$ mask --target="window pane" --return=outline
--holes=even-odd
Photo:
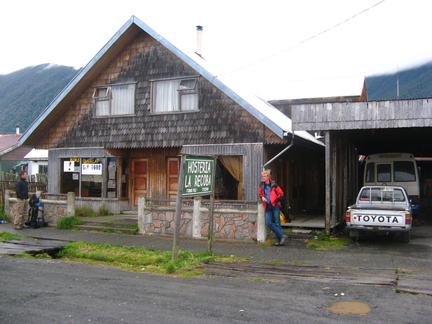
[[[82,158],[81,171],[81,197],[102,197],[103,168],[101,160],[97,158]]]
[[[167,81],[160,81],[154,83],[154,112],[166,112],[179,111],[179,104],[178,93],[177,89],[181,80],[169,80]]]
[[[193,90],[195,89],[196,79],[187,79],[185,80],[181,80],[179,85],[178,90]]]
[[[96,116],[106,116],[110,115],[110,101],[108,100],[97,100],[95,103],[96,112]]]
[[[196,94],[189,94],[185,95],[181,95],[181,110],[183,111],[194,110],[198,110],[198,95]]]
[[[411,181],[415,181],[416,179],[415,175],[415,171],[413,162],[407,161],[395,161],[394,164],[394,181],[401,182]]]
[[[61,160],[61,164],[60,187],[60,193],[74,192],[77,197],[79,194],[79,180],[81,164],[80,163],[80,159],[73,158],[71,159],[66,158]]]
[[[378,164],[377,167],[377,182],[387,182],[391,181],[391,164]]]
[[[134,96],[135,92],[135,84],[131,84],[127,85],[112,86],[112,108],[111,115],[125,115],[134,113],[134,108],[135,100]]]
[[[366,177],[365,181],[368,182],[373,182],[375,181],[374,168],[374,163],[372,162],[373,163],[368,163],[366,166]]]

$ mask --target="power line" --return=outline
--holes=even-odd
[[[221,74],[215,77],[218,77],[236,72],[257,64],[279,55],[282,53],[304,44],[304,43],[324,34],[340,26],[362,14],[384,2],[386,0],[382,0],[377,3],[365,9],[345,20],[331,27],[312,36],[292,46],[286,48],[280,51],[246,65],[244,65],[238,68]]]

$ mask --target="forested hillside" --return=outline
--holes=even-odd
[[[413,69],[402,71],[396,74],[392,74],[377,76],[371,76],[366,78],[366,82],[368,97],[368,101],[379,100],[397,100],[397,79],[399,79],[399,99],[408,99],[427,98],[432,97],[432,62]]]
[[[15,133],[15,126],[19,124],[21,133],[24,132],[39,115],[70,81],[78,72],[75,68],[50,64],[44,64],[27,68],[5,75],[0,75],[0,134],[11,134]]]
[[[17,123],[20,127],[21,133],[25,131],[49,104],[73,78],[78,72],[75,68],[50,64],[43,64],[38,66],[30,67],[5,75],[0,75],[0,134],[14,134]],[[399,80],[399,99],[432,98],[432,62],[416,68],[398,72],[398,76],[394,74],[367,77],[366,81],[368,96],[368,100],[397,100],[397,76]]]

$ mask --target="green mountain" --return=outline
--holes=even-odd
[[[16,130],[16,125],[19,125],[21,134],[27,129],[39,115],[50,103],[71,80],[78,72],[75,68],[50,64],[43,64],[38,66],[28,67],[23,69],[6,75],[0,75],[0,134],[14,134]]]
[[[398,82],[399,84],[399,99],[411,99],[428,98],[432,97],[432,62],[415,68],[402,71],[395,74],[372,76],[366,78],[366,83],[368,98],[369,101],[382,100],[394,100],[398,99],[397,94]]]
[[[74,68],[51,64],[44,64],[27,68],[5,75],[0,75],[0,134],[14,134],[16,125],[20,125],[20,131],[24,132],[79,71]],[[368,100],[397,100],[397,79],[399,79],[399,99],[432,98],[432,62],[422,66],[402,71],[397,74],[391,74],[365,77],[368,95]]]

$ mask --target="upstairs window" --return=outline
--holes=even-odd
[[[123,115],[130,115],[134,114],[135,98],[135,83],[131,84],[124,84],[101,86],[96,87],[93,94],[93,98],[95,102],[95,115],[98,117],[103,117]]]
[[[176,112],[195,111],[199,109],[198,104],[198,87],[196,78],[187,78],[185,79],[174,79],[158,81],[153,81],[152,86],[153,95],[152,96],[152,111],[155,113]]]

